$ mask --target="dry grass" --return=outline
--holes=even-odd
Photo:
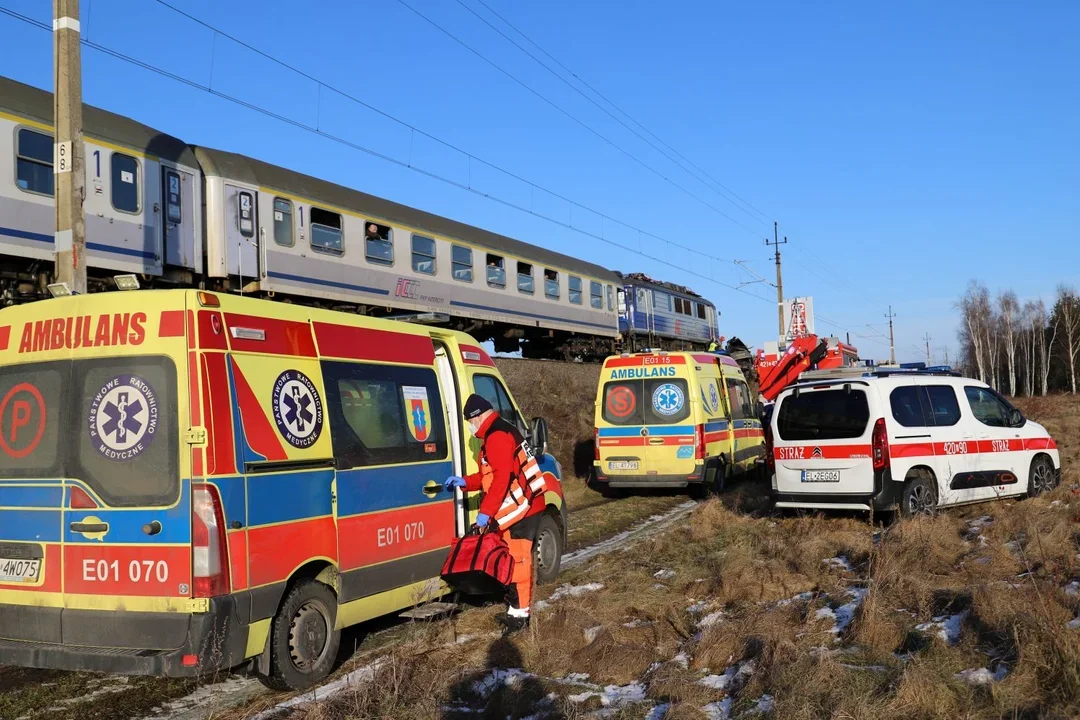
[[[1080,598],[1064,589],[1080,576],[1080,490],[1073,466],[1067,464],[1061,487],[1044,498],[986,504],[949,511],[932,518],[881,525],[859,516],[780,517],[745,512],[760,507],[760,490],[742,485],[733,495],[703,503],[685,524],[566,574],[565,583],[603,583],[603,590],[559,599],[537,614],[532,630],[510,640],[492,640],[494,608],[467,611],[453,621],[457,632],[482,636],[461,644],[451,644],[452,624],[414,625],[407,640],[395,648],[377,683],[314,709],[295,712],[303,718],[436,717],[588,717],[601,707],[598,697],[569,699],[582,689],[559,680],[580,672],[600,686],[640,683],[645,697],[613,708],[611,717],[642,717],[650,706],[668,704],[667,718],[702,718],[704,706],[729,698],[733,717],[753,709],[763,694],[773,696],[775,718],[1080,718],[1080,630],[1067,627],[1080,611]],[[1053,398],[1023,405],[1026,412],[1056,433],[1066,464],[1080,452],[1080,407],[1073,399]],[[531,675],[501,685],[491,693],[477,692],[490,667],[523,668]],[[972,685],[957,675],[971,669],[1000,670],[1005,675],[990,684]],[[856,591],[864,592],[846,629],[834,633],[834,620]],[[953,616],[957,633],[946,642],[934,627],[920,631],[918,625]],[[845,557],[850,569],[823,560]],[[715,677],[729,671],[727,688]]]

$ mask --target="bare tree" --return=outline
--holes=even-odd
[[[1013,291],[1009,290],[999,294],[998,303],[1000,316],[1001,340],[1004,351],[1005,366],[1009,395],[1016,396],[1017,375],[1016,368],[1017,335],[1021,326],[1020,315],[1020,306],[1016,295]]]
[[[1054,323],[1060,330],[1063,342],[1063,358],[1066,364],[1066,374],[1069,379],[1070,389],[1073,394],[1077,392],[1076,371],[1077,357],[1080,353],[1080,301],[1074,288],[1062,284],[1057,287],[1057,300],[1054,311]]]
[[[1024,303],[1020,314],[1022,331],[1019,341],[1021,348],[1021,356],[1023,364],[1023,383],[1024,395],[1033,396],[1036,391],[1036,350],[1037,340],[1036,336],[1037,304],[1029,300]]]
[[[973,363],[980,381],[987,382],[989,367],[988,327],[992,313],[987,289],[976,281],[971,279],[965,294],[958,304],[963,316],[963,338],[969,346],[969,363]]]
[[[1048,322],[1046,307],[1041,299],[1036,302],[1034,307],[1033,326],[1035,333],[1035,345],[1039,368],[1039,393],[1044,396],[1048,393],[1048,386],[1050,371],[1050,360],[1057,338],[1058,326],[1054,322],[1048,332],[1047,326]]]

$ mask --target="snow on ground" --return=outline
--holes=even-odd
[[[658,580],[665,581],[670,580],[676,578],[676,573],[669,569],[661,569],[652,576]]]
[[[1008,672],[1007,668],[1003,665],[999,665],[992,671],[986,668],[977,668],[967,669],[956,674],[956,678],[970,685],[988,685],[1003,680]]]
[[[852,622],[857,611],[867,593],[867,589],[859,588],[849,588],[847,592],[851,600],[847,603],[834,609],[827,607],[819,609],[815,615],[816,619],[832,619],[834,623],[831,631],[834,636],[834,642],[840,642],[840,636],[845,632]]]
[[[1080,629],[1080,617],[1078,617],[1066,624],[1069,629]]]
[[[1071,581],[1068,585],[1064,587],[1064,591],[1067,596],[1074,597],[1080,596],[1080,582],[1076,581]]]
[[[665,719],[670,708],[670,703],[665,703],[655,706],[649,710],[644,719],[645,720],[663,720]]]
[[[815,593],[811,591],[807,591],[798,594],[790,598],[781,600],[776,603],[774,607],[784,607],[796,603],[809,602],[815,597]]]
[[[285,710],[323,701],[355,685],[372,681],[377,671],[381,668],[385,661],[380,659],[352,671],[336,680],[279,703],[278,705],[254,716],[251,720],[269,720],[279,715]]]
[[[723,622],[724,616],[724,611],[717,611],[704,616],[698,623],[699,628],[708,628],[720,623]]]
[[[732,698],[725,698],[719,702],[711,703],[701,708],[708,720],[729,720],[732,703]]]
[[[689,501],[676,506],[664,514],[652,516],[631,528],[603,541],[563,556],[562,567],[569,568],[579,564],[593,557],[615,550],[621,550],[627,548],[630,542],[644,537],[651,536],[654,532],[672,524],[690,513],[697,506],[697,502]]]
[[[535,608],[541,610],[547,609],[551,603],[556,602],[566,597],[578,597],[585,594],[598,591],[603,589],[604,585],[600,583],[590,583],[578,586],[567,584],[560,585],[546,600],[537,601],[534,605]]]
[[[959,641],[964,621],[970,612],[966,610],[960,613],[950,616],[936,616],[929,622],[917,625],[915,630],[925,633],[933,633],[948,645],[954,645]]]
[[[569,701],[575,703],[582,703],[594,697],[599,697],[603,708],[616,707],[645,701],[645,686],[636,680],[625,686],[610,685],[603,688],[590,689],[578,694],[568,696]]]
[[[854,570],[854,569],[847,557],[843,556],[838,556],[825,559],[822,562],[826,564],[830,567],[850,572]]]
[[[750,716],[772,713],[775,705],[774,697],[765,693],[757,701],[755,707],[747,711],[745,715]]]
[[[200,686],[193,692],[188,695],[169,702],[153,710],[152,718],[169,718],[169,720],[183,720],[187,718],[203,717],[211,711],[232,705],[243,694],[255,694],[262,691],[262,685],[256,680],[246,677],[231,675],[222,682]]]
[[[712,674],[700,679],[697,683],[711,689],[728,692],[733,692],[745,683],[753,673],[755,669],[755,662],[750,660],[738,663],[730,667],[721,675]]]

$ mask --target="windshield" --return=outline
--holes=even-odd
[[[777,418],[777,427],[780,438],[789,441],[808,441],[857,438],[863,436],[869,420],[869,408],[865,392],[855,388],[805,392],[789,395],[781,402]]]
[[[0,477],[66,477],[85,481],[111,506],[168,505],[176,499],[179,488],[179,458],[176,401],[176,370],[171,358],[150,356],[70,361],[57,361],[0,367]]]
[[[681,422],[690,415],[689,398],[685,379],[660,379],[615,381],[609,382],[604,385],[602,416],[605,421],[614,425],[661,425]]]

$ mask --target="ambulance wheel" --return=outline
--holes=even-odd
[[[335,628],[336,620],[337,600],[330,588],[316,580],[302,580],[289,590],[271,624],[270,671],[268,676],[260,677],[262,683],[275,690],[299,690],[309,688],[328,676],[336,660],[340,643],[340,632]]]
[[[1057,483],[1054,469],[1052,464],[1048,458],[1044,456],[1039,456],[1033,460],[1029,474],[1028,488],[1027,493],[1028,497],[1034,497],[1050,491],[1055,487]]]
[[[928,475],[921,474],[915,476],[908,480],[902,494],[900,508],[900,516],[907,518],[923,515],[932,515],[936,513],[937,507],[936,481]]]
[[[534,569],[537,584],[546,584],[555,580],[559,573],[562,557],[562,536],[558,525],[551,515],[543,514],[537,526],[534,542]]]

